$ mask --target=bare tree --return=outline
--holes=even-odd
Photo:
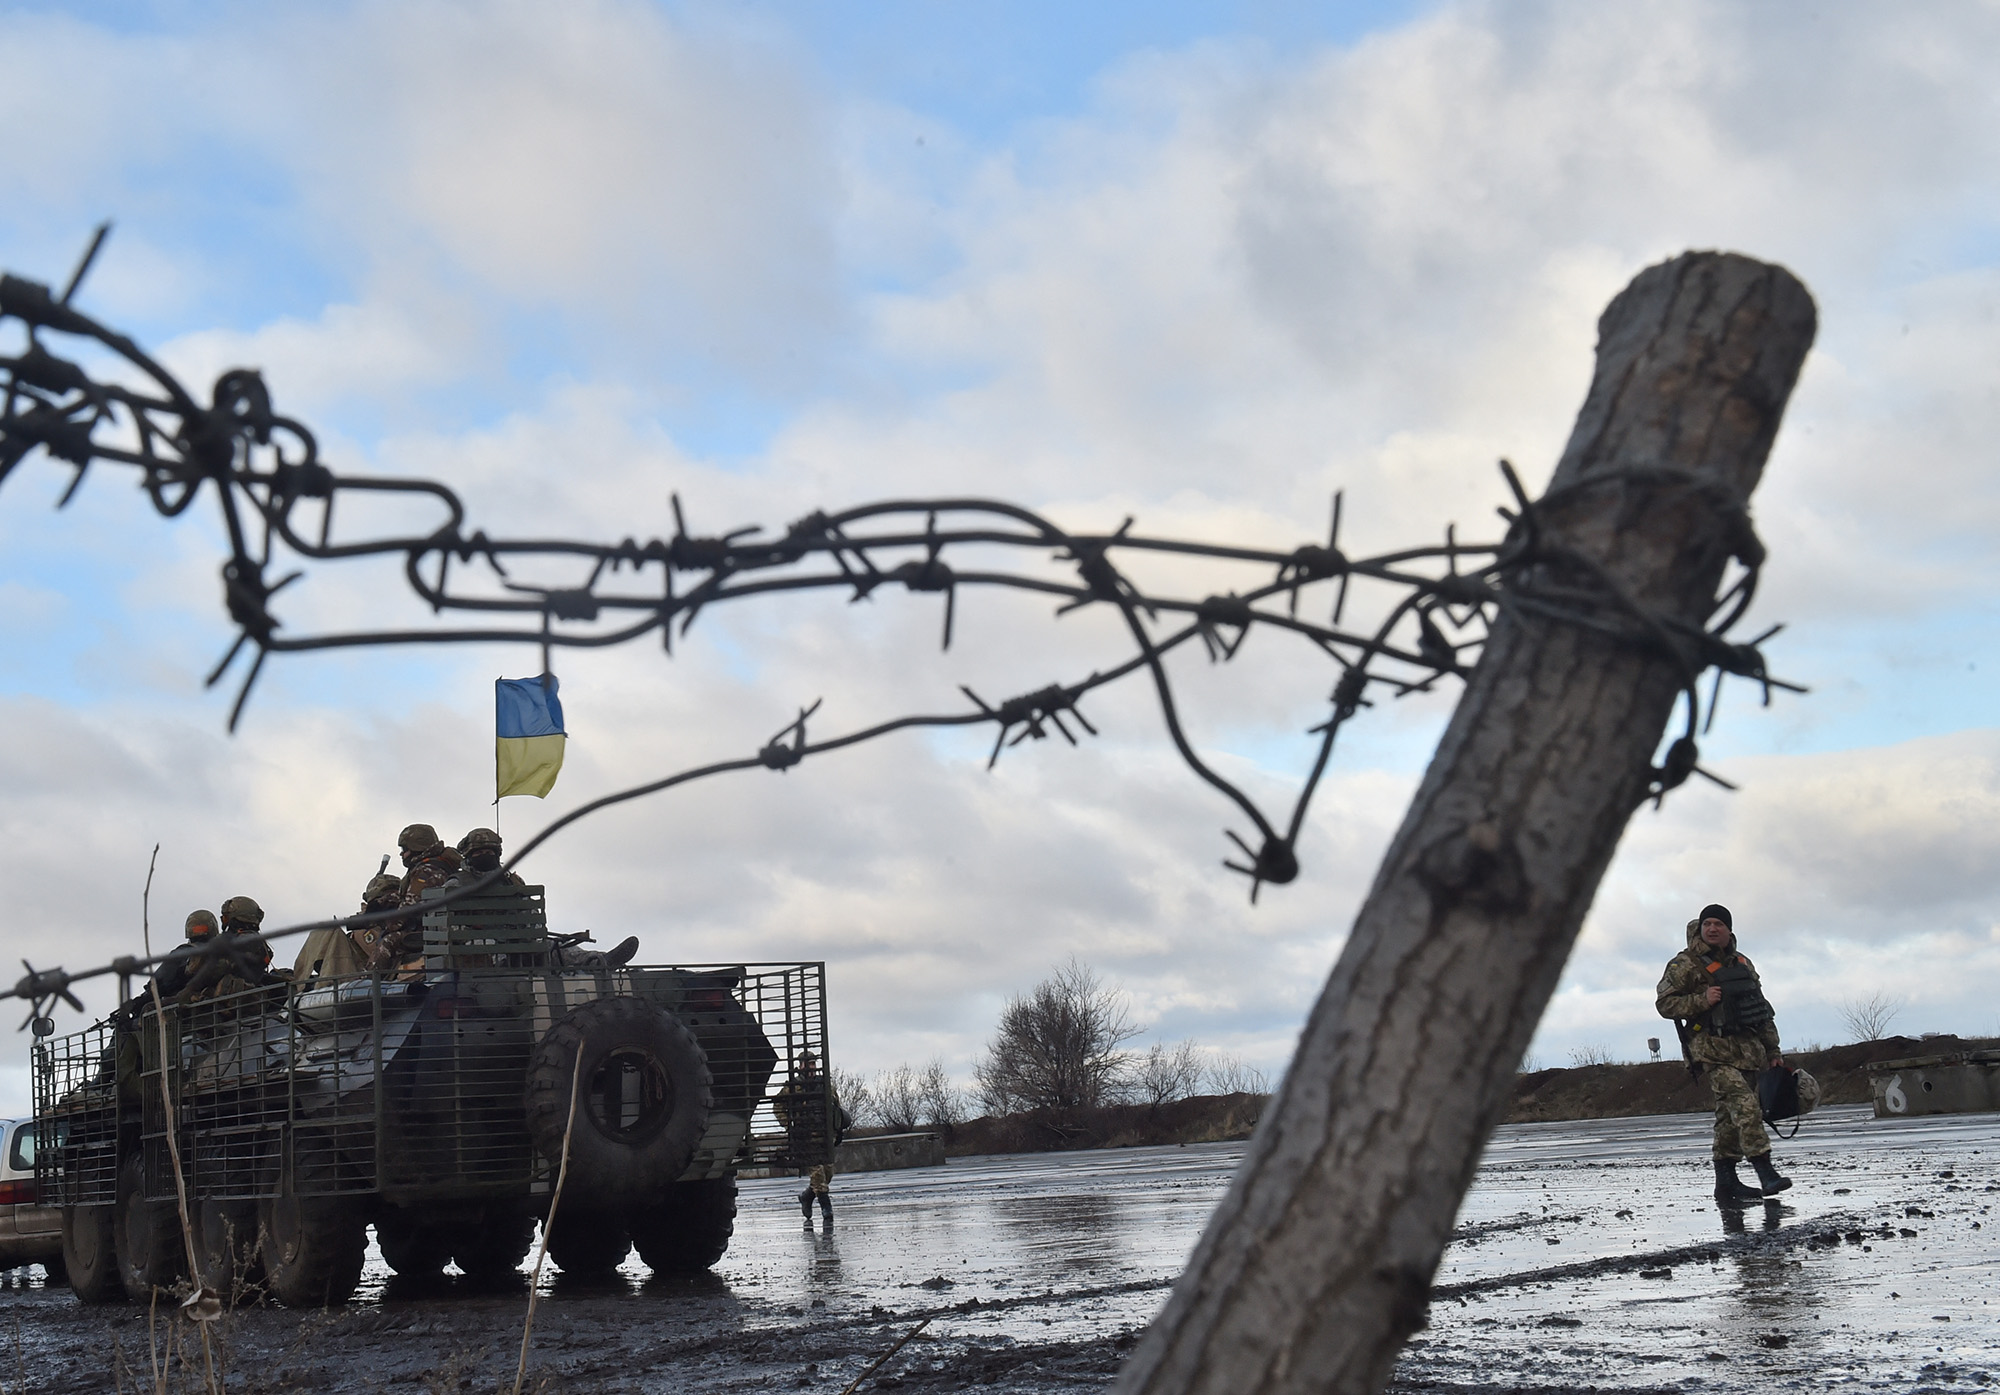
[[[965,1120],[967,1113],[965,1094],[951,1081],[940,1058],[932,1057],[919,1079],[918,1087],[925,1123],[948,1133]]]
[[[1095,973],[1073,956],[1026,996],[1010,1000],[1003,1011],[997,1035],[974,1070],[981,1103],[994,1114],[1037,1108],[1072,1109],[1102,1105],[1115,1098],[1129,1071],[1128,1054],[1119,1048],[1141,1030],[1131,1022],[1121,995],[1103,985]]]
[[[897,1132],[910,1132],[917,1128],[924,1114],[924,1099],[921,1077],[906,1063],[877,1074],[872,1090],[877,1115],[883,1126]]]
[[[1307,1023],[1280,1090],[1170,1298],[1122,1370],[1117,1389],[1132,1395],[1365,1395],[1384,1386],[1407,1336],[1424,1322],[1432,1278],[1482,1150],[1513,1088],[1515,1074],[1631,813],[1695,773],[1699,674],[1712,662],[1761,678],[1764,669],[1719,637],[1747,606],[1762,553],[1746,511],[1817,324],[1810,294],[1785,270],[1724,253],[1690,253],[1641,273],[1600,318],[1596,373],[1568,445],[1541,500],[1519,502],[1515,540],[1532,563],[1504,582],[1501,614]],[[1652,761],[1669,717],[1685,697],[1688,723],[1657,768]],[[1732,558],[1748,569],[1741,586],[1722,591]]]
[[[1610,1052],[1600,1045],[1592,1044],[1572,1049],[1568,1053],[1571,1066],[1575,1068],[1581,1068],[1610,1065],[1614,1063]]]
[[[1893,997],[1878,991],[1866,998],[1844,1000],[1839,1010],[1840,1019],[1853,1040],[1858,1043],[1874,1042],[1886,1036],[1889,1025],[1904,1007],[1905,1001],[1899,997]]]
[[[860,1074],[837,1067],[829,1067],[829,1074],[837,1099],[858,1125],[871,1125],[879,1122],[874,1094]]]
[[[1156,1042],[1138,1059],[1132,1075],[1132,1091],[1139,1101],[1155,1109],[1164,1104],[1187,1098],[1199,1088],[1204,1072],[1201,1051],[1191,1039],[1172,1047]]]
[[[1217,1053],[1208,1064],[1206,1070],[1206,1081],[1209,1091],[1217,1096],[1241,1093],[1263,1094],[1269,1092],[1268,1078],[1262,1070],[1249,1066],[1234,1054]]]

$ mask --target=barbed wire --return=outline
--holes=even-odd
[[[1768,674],[1760,647],[1777,629],[1740,644],[1726,637],[1753,601],[1763,552],[1742,506],[1673,468],[1609,472],[1531,502],[1511,464],[1499,462],[1513,501],[1501,539],[1467,544],[1449,526],[1441,543],[1358,557],[1341,548],[1343,496],[1335,494],[1326,541],[1281,551],[1135,534],[1131,517],[1112,533],[1072,532],[1014,503],[974,497],[896,499],[803,516],[778,532],[751,525],[715,535],[692,531],[676,494],[672,537],[617,541],[503,537],[472,528],[460,495],[437,481],[339,474],[321,462],[313,432],[276,411],[260,374],[240,368],[219,375],[205,406],[135,343],[70,306],[107,230],[101,227],[62,295],[26,278],[0,274],[0,323],[19,320],[27,341],[19,354],[0,356],[0,483],[36,449],[75,471],[57,506],[67,505],[97,462],[133,468],[157,513],[178,518],[207,490],[229,541],[221,578],[236,638],[206,680],[213,687],[249,651],[228,723],[233,732],[270,654],[384,645],[510,642],[539,646],[545,673],[555,649],[610,647],[657,632],[667,653],[708,608],[783,593],[833,591],[857,603],[890,586],[943,599],[941,648],[952,648],[960,588],[1004,588],[1055,597],[1058,617],[1092,606],[1115,610],[1133,647],[1120,661],[1074,681],[1046,683],[993,703],[965,686],[966,709],[900,717],[816,742],[807,733],[820,704],[804,708],[755,754],[690,769],[594,800],[554,821],[508,859],[510,869],[560,830],[604,808],[717,774],[756,768],[785,771],[805,759],[909,728],[993,726],[988,768],[1022,741],[1098,734],[1078,705],[1087,694],[1137,674],[1149,679],[1166,731],[1183,762],[1250,822],[1223,866],[1248,878],[1253,903],[1262,886],[1296,879],[1298,837],[1343,725],[1382,692],[1401,698],[1470,672],[1499,613],[1573,625],[1671,659],[1685,695],[1685,730],[1669,746],[1647,792],[1656,800],[1694,774],[1728,784],[1698,764],[1697,729],[1712,718],[1724,673],[1796,691]],[[1186,733],[1166,659],[1197,640],[1211,663],[1229,662],[1259,626],[1300,636],[1337,669],[1309,769],[1287,809],[1270,812],[1202,757]],[[1580,490],[1687,490],[1721,517],[1740,570],[1699,627],[1652,615],[1591,561],[1547,538],[1542,517]],[[501,623],[285,634],[273,600],[306,574],[290,561],[324,562],[399,556],[408,588],[437,615],[498,617]],[[1270,569],[1269,580],[1241,591],[1176,595],[1139,587],[1126,565],[1145,556],[1194,559]],[[351,538],[334,530],[338,500],[382,494],[419,496],[438,513],[430,528]],[[81,973],[32,969],[5,995],[31,999],[35,1018],[82,979],[143,971],[166,956],[121,958]],[[1350,585],[1359,581],[1401,593],[1371,625],[1346,626]],[[1044,570],[979,569],[949,560],[978,548],[1037,557]],[[57,335],[110,353],[102,378],[46,345]],[[263,939],[397,918],[381,912],[286,926]],[[582,565],[584,581],[563,587],[535,574],[532,563]],[[1325,623],[1298,614],[1307,589],[1332,590]],[[1718,686],[1704,705],[1696,682],[1711,667]],[[474,893],[483,879],[429,906]]]

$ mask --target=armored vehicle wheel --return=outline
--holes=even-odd
[[[176,1202],[146,1200],[143,1153],[135,1150],[121,1162],[118,1181],[117,1222],[117,1253],[120,1278],[127,1296],[134,1301],[148,1301],[154,1289],[169,1290],[186,1272],[186,1250]]]
[[[258,1210],[268,1291],[287,1307],[327,1307],[344,1302],[358,1285],[366,1250],[366,1215],[348,1197],[300,1195],[291,1169],[286,1170],[279,1195],[259,1203]]]
[[[376,1237],[385,1261],[396,1274],[408,1278],[428,1278],[440,1275],[451,1256],[449,1237],[441,1230],[420,1225],[406,1212],[385,1212],[375,1223]]]
[[[733,1233],[737,1189],[734,1177],[677,1183],[663,1202],[636,1215],[631,1226],[632,1237],[643,1261],[657,1273],[688,1273],[708,1269],[725,1253]]]
[[[71,1289],[82,1302],[95,1304],[122,1301],[125,1295],[116,1255],[115,1207],[107,1205],[66,1206],[63,1211],[63,1262]]]
[[[536,1149],[553,1164],[561,1159],[579,1057],[584,1091],[570,1133],[568,1186],[604,1210],[636,1208],[656,1202],[687,1167],[707,1127],[712,1098],[710,1073],[704,1052],[686,1027],[669,1012],[638,999],[618,996],[585,1003],[551,1028],[533,1053],[527,1074],[526,1122]]]
[[[615,1217],[598,1213],[559,1210],[549,1237],[549,1255],[564,1272],[579,1275],[605,1275],[617,1268],[631,1248],[631,1241],[623,1224]]]
[[[256,1203],[252,1202],[228,1202],[203,1200],[194,1204],[196,1251],[201,1285],[218,1293],[227,1304],[239,1300],[245,1288],[259,1282],[263,1276]]]
[[[535,1217],[524,1208],[489,1212],[481,1225],[462,1227],[452,1240],[452,1258],[467,1277],[476,1281],[492,1281],[506,1278],[516,1272],[532,1248],[535,1236]]]

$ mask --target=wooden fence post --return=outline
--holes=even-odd
[[[1130,1359],[1117,1388],[1129,1395],[1379,1391],[1406,1339],[1424,1320],[1430,1283],[1476,1163],[1628,818],[1647,796],[1653,756],[1682,682],[1668,657],[1567,621],[1512,609],[1501,615],[1314,1011],[1276,1099],[1169,1301]],[[1729,556],[1748,545],[1738,510],[1755,487],[1816,326],[1807,289],[1785,269],[1729,254],[1689,253],[1640,273],[1602,315],[1595,377],[1538,517],[1545,538],[1584,557],[1649,613],[1699,626],[1710,617]],[[1661,926],[1662,957],[1679,946],[1679,925]],[[1689,886],[1691,910],[1709,893]]]

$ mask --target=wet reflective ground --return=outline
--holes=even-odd
[[[1824,1109],[1774,1155],[1795,1184],[1782,1200],[1739,1213],[1719,1212],[1712,1201],[1705,1122],[1695,1116],[1503,1127],[1490,1147],[1437,1280],[1430,1328],[1413,1343],[1398,1374],[1412,1389],[1506,1385],[1691,1390],[1986,1390],[2000,1381],[2000,1114],[1877,1122],[1865,1107]]]
[[[2000,1381],[2000,1114],[1880,1123],[1859,1109],[1826,1109],[1777,1157],[1797,1183],[1784,1204],[1722,1214],[1712,1203],[1704,1116],[1505,1127],[1495,1136],[1438,1277],[1430,1328],[1414,1341],[1397,1375],[1401,1390],[1987,1390]],[[530,1388],[585,1391],[839,1390],[925,1317],[930,1321],[863,1389],[1047,1391],[1103,1388],[1135,1333],[1154,1314],[1242,1151],[1238,1144],[1071,1154],[960,1159],[941,1169],[838,1178],[835,1228],[802,1226],[793,1180],[745,1182],[735,1244],[714,1275],[695,1281],[650,1281],[636,1263],[608,1288],[547,1277],[536,1317]],[[511,1389],[526,1289],[406,1288],[373,1260],[361,1295],[337,1314],[240,1311],[222,1333],[233,1389]],[[0,1280],[0,1386],[8,1390],[105,1390],[146,1372],[147,1313],[131,1308],[89,1310],[17,1273]]]

